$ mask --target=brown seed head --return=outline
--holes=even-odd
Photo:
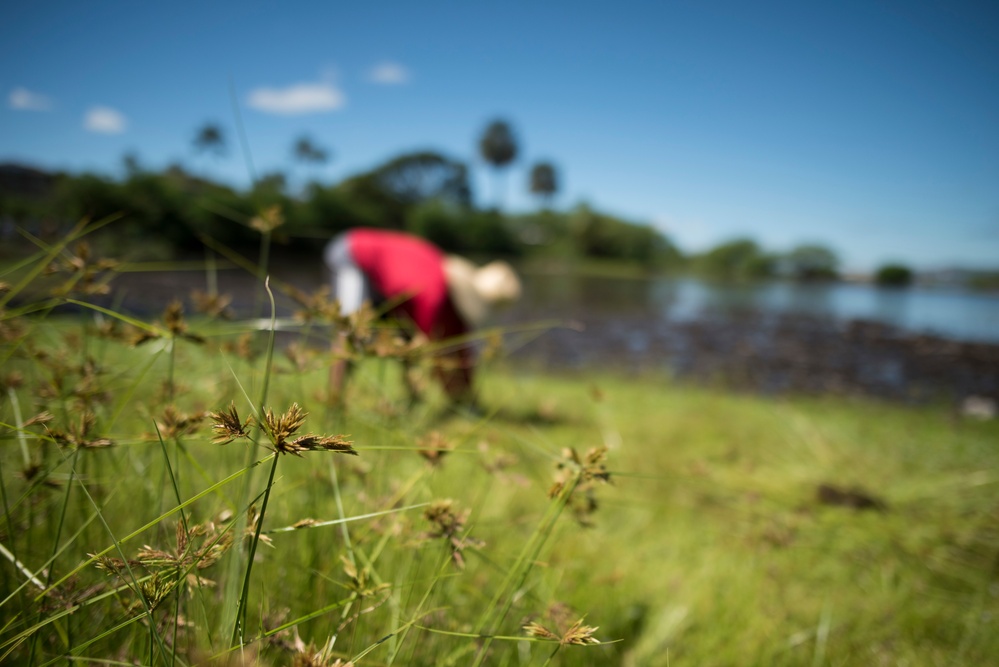
[[[207,415],[216,423],[211,427],[216,434],[212,441],[215,444],[224,445],[238,438],[250,438],[248,428],[252,421],[252,417],[247,418],[246,422],[241,422],[235,405],[232,401],[228,408],[215,412],[211,412]]]
[[[234,314],[230,306],[234,298],[229,294],[207,293],[200,290],[195,290],[191,292],[191,299],[194,304],[196,311],[216,318],[228,320],[233,318]]]
[[[274,450],[280,453],[297,453],[297,449],[288,443],[288,438],[298,430],[304,422],[307,415],[297,403],[293,403],[291,407],[283,414],[277,415],[269,408],[264,414],[263,427],[272,442]]]
[[[453,446],[448,442],[443,434],[438,431],[433,431],[420,439],[420,448],[417,453],[429,462],[432,467],[439,467],[442,461],[443,457],[453,450]]]
[[[594,645],[602,643],[592,635],[599,627],[583,625],[583,619],[581,618],[572,625],[560,639],[560,643],[564,645]]]
[[[174,405],[168,405],[165,409],[160,419],[157,423],[160,433],[165,438],[172,438],[193,433],[196,431],[203,419],[211,413],[199,413],[187,414],[181,413]]]
[[[251,219],[250,226],[261,233],[268,233],[285,223],[280,205],[273,205],[262,210],[258,215]]]

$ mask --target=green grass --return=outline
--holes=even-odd
[[[303,367],[297,367],[283,354],[297,335],[278,338],[270,365],[266,355],[268,331],[256,332],[254,358],[243,358],[228,346],[245,326],[192,319],[188,332],[207,336],[205,344],[168,336],[135,347],[97,334],[95,313],[66,318],[6,315],[1,393],[0,656],[19,665],[84,659],[178,665],[205,663],[290,664],[304,645],[330,646],[330,656],[364,665],[984,665],[999,654],[999,424],[962,421],[942,406],[907,407],[856,398],[765,398],[675,383],[659,376],[548,375],[492,364],[478,378],[485,416],[450,413],[433,385],[420,405],[406,406],[397,363],[390,359],[366,359],[353,377],[345,411],[325,407],[328,359],[323,337],[313,334]],[[359,455],[307,452],[273,458],[266,433],[213,445],[212,420],[172,435],[164,415],[171,405],[187,415],[221,411],[233,402],[244,420],[262,405],[282,414],[297,402],[309,414],[299,433],[348,434]],[[145,552],[145,562],[120,567],[116,576],[96,568],[90,553],[138,561],[143,546],[177,555],[178,527],[206,526],[207,535],[192,537],[187,561],[166,566]],[[574,620],[597,627],[598,646],[563,646],[527,636],[522,627],[533,619],[559,636]],[[884,503],[884,510],[857,510],[818,502],[821,483],[860,490]],[[84,410],[93,411],[95,424],[75,442],[111,439],[109,448],[76,448],[70,435]],[[213,564],[200,570],[190,556],[235,536],[234,545]],[[247,506],[265,511],[252,568],[248,566],[254,531],[247,532]],[[574,463],[564,454],[606,447],[605,459]],[[30,417],[47,409],[53,420],[21,427]],[[418,450],[450,450],[435,464]],[[425,517],[431,505],[443,513],[436,525]],[[548,494],[559,473],[562,493]]]

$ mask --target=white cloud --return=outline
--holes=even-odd
[[[267,88],[258,88],[250,92],[248,100],[249,106],[263,112],[284,115],[298,115],[331,111],[343,107],[346,102],[345,95],[329,81],[320,83],[306,83],[296,84],[283,89]]]
[[[396,85],[408,83],[410,79],[410,74],[408,70],[400,64],[392,62],[384,62],[372,68],[369,72],[369,80],[375,83],[390,85]]]
[[[19,110],[40,111],[46,111],[50,110],[52,106],[51,101],[48,97],[28,90],[22,87],[18,87],[11,91],[8,99],[10,108]]]
[[[84,126],[87,130],[98,133],[107,134],[118,134],[124,132],[127,125],[127,120],[121,113],[114,109],[107,107],[94,107],[87,111],[84,121]]]

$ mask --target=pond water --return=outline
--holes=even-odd
[[[855,284],[803,285],[780,283],[753,285],[719,285],[688,278],[625,279],[575,275],[534,273],[524,275],[523,298],[492,322],[507,329],[507,349],[511,361],[553,369],[609,368],[627,371],[664,371],[678,377],[730,381],[758,391],[860,392],[909,400],[987,396],[999,400],[999,295],[950,289],[917,288],[890,290]],[[121,308],[154,318],[170,299],[207,286],[202,271],[135,273],[120,285]],[[233,307],[242,318],[256,311],[259,290],[252,276],[237,270],[219,271],[218,290],[234,296]],[[273,265],[272,278],[311,292],[327,280],[319,266]],[[290,299],[278,293],[278,311],[285,316],[297,308]],[[532,322],[550,325],[531,329]]]
[[[802,316],[826,320],[834,324],[844,324],[852,320],[868,320],[895,327],[912,334],[932,334],[956,340],[999,343],[999,294],[977,292],[955,288],[912,287],[907,289],[887,289],[868,285],[843,283],[821,284],[770,283],[742,285],[717,284],[687,278],[625,279],[562,275],[532,275],[525,277],[525,295],[531,309],[545,309],[554,315],[578,318],[593,310],[608,316],[623,312],[642,313],[650,324],[663,321],[681,323],[705,319],[722,319],[752,312],[765,317]]]
[[[751,285],[718,285],[692,279],[611,279],[578,275],[525,275],[524,298],[500,318],[500,324],[512,326],[524,322],[551,321],[562,323],[540,334],[514,337],[511,359],[546,367],[576,369],[599,366],[628,370],[664,370],[678,376],[734,381],[761,391],[825,391],[858,392],[913,399],[983,395],[999,397],[999,296],[952,289],[911,288],[903,291],[851,284],[805,285],[778,283]]]
[[[754,286],[735,286],[713,285],[687,279],[683,280],[655,280],[650,287],[651,293],[667,316],[677,320],[691,319],[712,311],[756,310],[765,313],[799,315],[827,318],[841,322],[859,319],[876,321],[914,333],[928,333],[956,339],[999,342],[999,295],[954,288],[912,287],[908,289],[895,289],[856,284],[802,285],[777,283]]]

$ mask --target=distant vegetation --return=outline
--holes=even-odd
[[[913,274],[911,269],[905,266],[897,264],[888,264],[880,267],[876,272],[874,279],[876,284],[887,287],[905,287],[910,285],[913,280]]]
[[[255,175],[253,187],[241,191],[210,177],[210,162],[232,158],[226,132],[221,124],[209,121],[194,131],[191,143],[199,168],[175,165],[159,171],[145,169],[135,153],[125,154],[120,178],[91,174],[48,173],[20,165],[0,165],[0,238],[9,254],[33,246],[27,234],[48,243],[63,236],[80,219],[120,218],[91,239],[100,252],[139,261],[177,258],[200,252],[207,242],[249,254],[258,251],[263,233],[274,254],[316,258],[325,240],[351,227],[364,226],[403,230],[425,237],[449,252],[540,261],[613,263],[640,272],[690,272],[710,280],[733,281],[784,279],[804,282],[838,280],[841,263],[834,251],[820,244],[803,244],[782,253],[762,247],[752,238],[735,238],[700,253],[685,255],[664,232],[645,222],[626,220],[583,203],[559,209],[555,205],[563,179],[552,160],[533,160],[521,187],[536,199],[539,209],[532,213],[504,211],[509,167],[523,157],[517,134],[508,122],[498,118],[485,126],[476,146],[482,160],[494,173],[490,207],[477,202],[466,163],[435,151],[409,152],[332,184],[317,179],[319,168],[334,158],[334,152],[303,133],[290,142],[291,176],[278,170]],[[875,277],[878,284],[903,285],[913,281],[908,267],[886,266]]]
[[[51,174],[8,164],[0,174],[0,234],[10,248],[23,240],[17,227],[46,242],[59,238],[79,220],[121,215],[100,237],[91,239],[101,252],[134,260],[171,259],[200,251],[207,239],[248,254],[257,251],[261,232],[253,223],[266,211],[281,212],[273,232],[274,253],[316,256],[325,240],[350,227],[365,226],[404,230],[425,237],[450,252],[481,256],[615,262],[646,271],[693,271],[710,279],[747,280],[780,277],[808,280],[835,278],[838,264],[833,252],[820,246],[801,246],[784,255],[767,251],[748,238],[726,242],[702,254],[685,256],[664,233],[649,224],[625,220],[582,203],[561,211],[550,207],[559,185],[556,167],[550,162],[536,162],[524,187],[538,198],[541,208],[533,213],[506,213],[500,209],[476,207],[466,164],[439,153],[426,151],[402,154],[375,168],[329,185],[316,181],[293,193],[283,172],[265,173],[247,190],[238,190],[177,165],[158,172],[143,169],[134,155],[126,155],[125,174],[118,179],[92,174]],[[292,149],[296,160],[312,164],[327,157],[327,152],[303,136]],[[221,155],[213,128],[207,127],[198,132],[197,143],[204,152]]]
[[[466,165],[439,153],[428,151],[402,154],[373,169],[329,185],[314,181],[294,193],[283,173],[262,174],[251,189],[240,191],[176,165],[158,172],[144,170],[131,155],[123,178],[116,179],[90,174],[50,174],[8,165],[0,192],[0,230],[6,243],[22,240],[16,227],[46,241],[59,238],[80,219],[122,215],[101,238],[92,240],[103,252],[136,260],[175,258],[201,249],[206,237],[239,251],[252,252],[260,245],[260,232],[252,222],[266,211],[280,211],[280,224],[273,229],[274,252],[317,255],[325,240],[350,227],[365,226],[404,230],[426,237],[448,251],[477,255],[531,256],[615,260],[648,269],[676,268],[682,256],[667,237],[651,226],[623,220],[581,205],[562,213],[548,208],[532,215],[510,215],[498,209],[475,206]],[[548,205],[556,191],[555,167],[543,162],[528,187]],[[326,153],[301,138],[294,149],[299,160],[313,162]],[[198,143],[206,144],[215,134],[202,130]],[[28,180],[34,184],[32,188],[21,187]]]

